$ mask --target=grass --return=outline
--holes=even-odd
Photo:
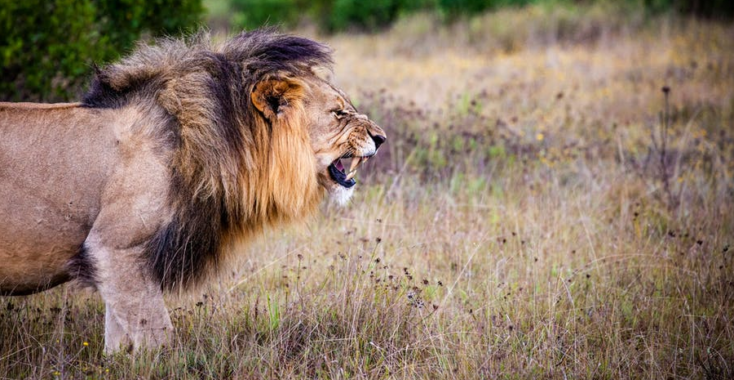
[[[103,357],[103,305],[98,295],[69,285],[29,297],[0,297],[0,378],[520,378],[734,378],[734,265],[731,245],[734,239],[734,50],[733,26],[670,18],[634,23],[616,16],[595,21],[590,35],[573,20],[559,33],[553,18],[537,9],[508,11],[424,33],[432,28],[430,16],[407,19],[381,35],[340,35],[326,39],[337,51],[336,81],[389,132],[388,144],[360,177],[361,187],[347,209],[326,207],[304,226],[273,232],[243,251],[238,263],[228,266],[221,278],[193,295],[168,298],[177,340],[169,350]],[[536,31],[495,32],[508,17],[537,27]],[[659,130],[668,125],[665,152],[660,149]],[[667,114],[662,86],[671,88]]]

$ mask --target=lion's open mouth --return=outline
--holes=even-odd
[[[356,174],[357,169],[362,163],[367,161],[370,157],[369,156],[363,157],[352,156],[351,154],[346,154],[333,162],[328,166],[330,177],[340,185],[346,188],[351,188],[357,183],[353,178]],[[342,163],[342,159],[348,159],[351,158],[351,163],[348,171]]]

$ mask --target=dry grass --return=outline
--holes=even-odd
[[[26,298],[0,298],[0,378],[286,378],[734,378],[734,266],[731,247],[734,237],[734,31],[730,26],[669,19],[631,22],[617,16],[584,25],[588,15],[553,16],[536,9],[491,15],[428,35],[435,21],[419,17],[401,23],[391,32],[373,36],[338,36],[329,41],[337,50],[337,81],[387,129],[390,138],[382,157],[374,161],[349,209],[328,208],[305,227],[275,232],[242,253],[242,259],[201,295],[169,300],[178,339],[172,349],[132,356],[102,356],[103,306],[97,295],[65,287]],[[671,87],[665,155],[660,143],[663,84]],[[498,33],[506,19],[529,26],[516,33]]]

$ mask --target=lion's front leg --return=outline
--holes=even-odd
[[[171,321],[164,303],[160,281],[151,271],[147,264],[145,249],[147,241],[165,221],[168,183],[165,179],[169,174],[164,160],[157,159],[148,141],[139,135],[129,136],[122,134],[119,141],[122,161],[108,180],[101,199],[101,208],[85,241],[84,248],[91,273],[90,277],[103,299],[106,307],[105,350],[108,353],[123,349],[155,348],[169,343],[173,334]]]
[[[104,338],[105,346],[105,353],[109,354],[114,352],[119,349],[126,350],[133,347],[133,344],[129,336],[125,332],[121,325],[112,311],[112,308],[106,305],[105,308],[105,340]]]
[[[153,348],[164,346],[170,344],[173,328],[167,311],[163,302],[162,295],[156,295],[148,293],[142,293],[140,302],[130,302],[122,297],[107,297],[113,300],[105,300],[106,313],[105,318],[105,352],[109,354],[121,350],[137,350],[144,347]]]
[[[173,329],[170,318],[163,299],[163,294],[159,284],[148,271],[141,259],[142,248],[138,247],[126,249],[110,249],[99,244],[97,239],[87,239],[87,248],[95,265],[95,280],[97,288],[104,300],[106,309],[105,324],[105,352],[110,353],[131,348],[137,350],[143,347],[154,348],[169,344],[172,336]]]

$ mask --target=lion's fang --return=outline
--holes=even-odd
[[[350,169],[346,178],[346,180],[349,180],[353,178],[356,174],[357,167],[358,167],[361,162],[362,158],[360,157],[353,157],[351,164]]]

